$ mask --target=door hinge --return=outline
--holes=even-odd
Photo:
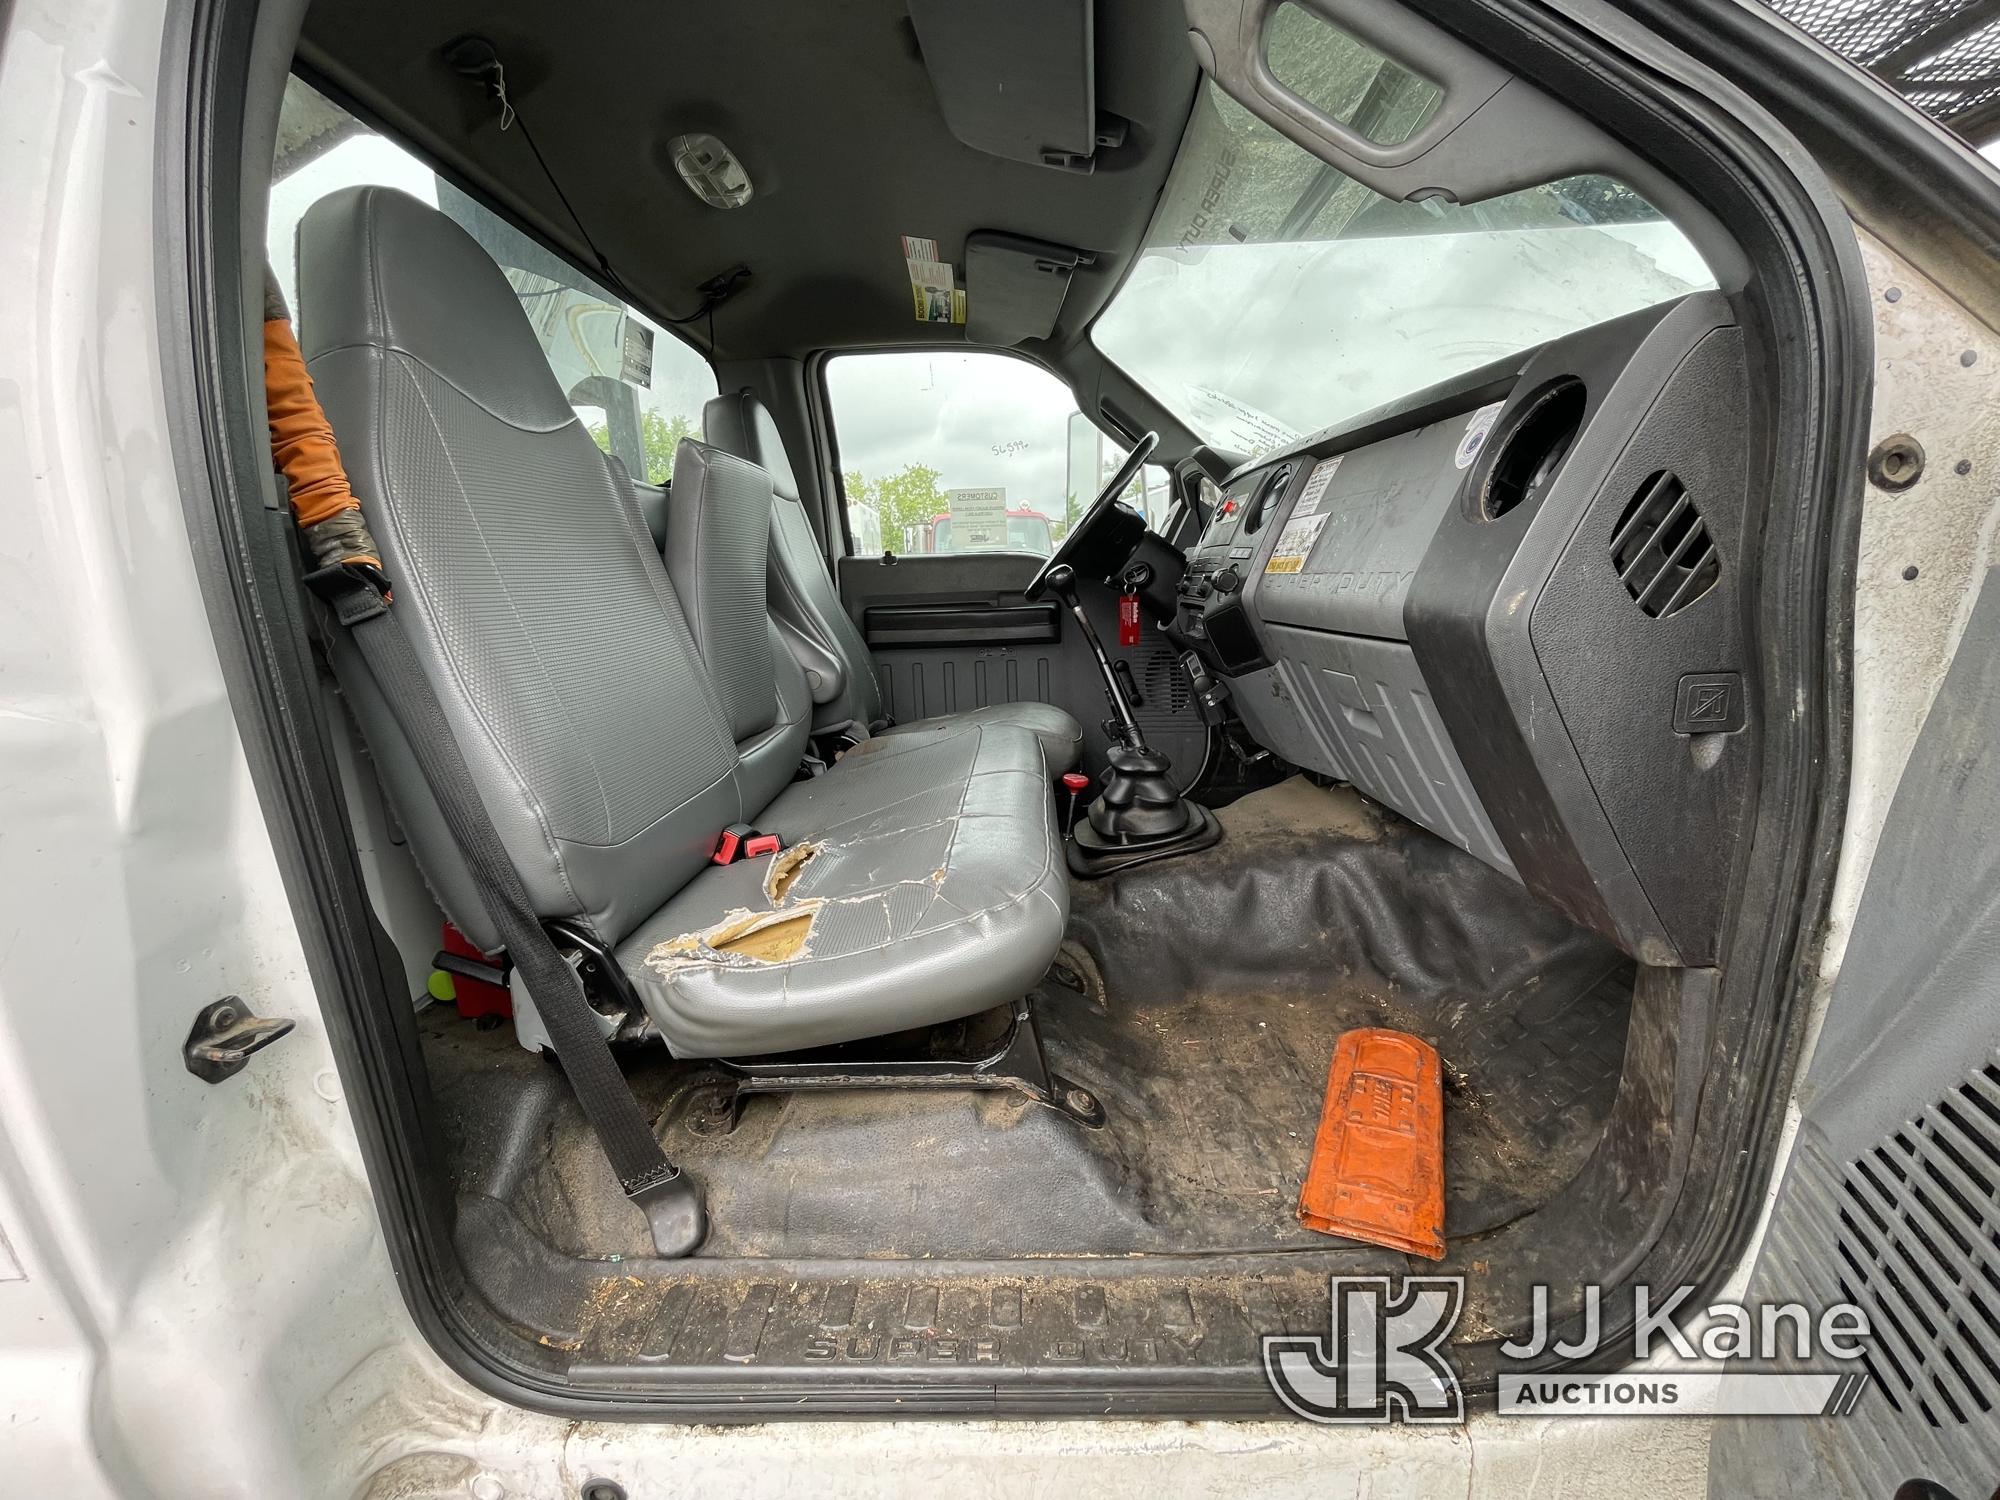
[[[204,1007],[198,1014],[182,1051],[187,1070],[209,1084],[217,1084],[239,1073],[255,1053],[293,1031],[296,1022],[287,1018],[264,1018],[253,1014],[239,997],[227,996]]]

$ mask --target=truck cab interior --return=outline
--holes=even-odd
[[[1815,623],[1771,592],[1800,563],[1816,469],[1837,434],[1798,276],[1808,209],[1706,105],[1581,31],[1459,4],[1372,0],[899,0],[692,7],[322,1],[246,30],[238,89],[244,182],[217,282],[241,308],[243,510],[296,677],[272,681],[333,792],[316,876],[343,1036],[377,1118],[364,1133],[420,1324],[473,1379],[552,1408],[742,1419],[801,1411],[1265,1411],[1258,1337],[1323,1326],[1329,1274],[1464,1277],[1458,1358],[1472,1389],[1540,1285],[1563,1320],[1589,1284],[1700,1282],[1744,1222],[1788,1041],[1818,720]],[[1442,1259],[1322,1233],[1298,1217],[1336,1037],[1389,1027],[1435,1046],[1444,1071]],[[256,309],[292,328],[380,565],[361,596],[294,534],[264,432]],[[592,1114],[610,1062],[677,1186],[647,1201]],[[557,955],[589,1009],[559,1012],[527,947]]]

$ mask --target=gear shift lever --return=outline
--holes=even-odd
[[[1074,570],[1063,564],[1052,569],[1045,580],[1048,591],[1054,593],[1076,620],[1098,667],[1107,699],[1111,705],[1120,736],[1126,745],[1142,750],[1148,747],[1120,682],[1093,626],[1078,600]]]
[[[1220,837],[1220,826],[1209,811],[1185,800],[1170,778],[1171,760],[1148,745],[1116,672],[1077,596],[1075,572],[1066,565],[1051,569],[1045,585],[1072,613],[1097,664],[1120,740],[1107,753],[1109,768],[1101,794],[1090,804],[1083,822],[1076,825],[1066,853],[1071,870],[1078,875],[1098,875],[1129,865],[1211,845]]]

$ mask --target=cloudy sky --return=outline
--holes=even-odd
[[[1278,445],[1259,436],[1275,430],[1280,444],[1509,354],[1713,283],[1700,257],[1672,225],[1663,221],[1598,227],[1529,228],[1267,244],[1231,244],[1147,252],[1092,334],[1103,352],[1217,447],[1253,452]]]
[[[914,351],[865,353],[835,358],[828,364],[827,381],[842,470],[878,480],[918,461],[940,471],[940,488],[1005,488],[1007,506],[1061,515],[1065,494],[1070,419],[1078,409],[1066,386],[1042,368],[1012,356],[972,352]]]
[[[1252,452],[1321,427],[1509,352],[1709,283],[1706,268],[1670,223],[1657,222],[1274,243],[1221,242],[1149,251],[1092,334],[1106,353],[1216,446]],[[919,462],[941,471],[941,488],[1003,488],[1009,505],[1060,514],[1068,487],[1073,399],[1059,380],[1026,360],[991,353],[899,351],[838,356],[827,376],[843,470],[878,480]],[[324,193],[361,181],[395,186],[435,205],[437,184],[428,168],[385,139],[365,135],[345,141],[273,187],[268,249],[288,298],[296,306],[292,240],[299,216]],[[715,389],[712,374],[693,349],[657,331],[653,385],[638,395],[642,406],[698,424],[701,404]],[[1171,246],[1180,239],[1177,224],[1154,225],[1152,240]],[[1080,473],[1097,453],[1078,455]]]

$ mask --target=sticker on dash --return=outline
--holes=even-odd
[[[1300,573],[1317,537],[1329,518],[1328,514],[1320,513],[1290,520],[1281,533],[1264,570],[1268,574]]]

